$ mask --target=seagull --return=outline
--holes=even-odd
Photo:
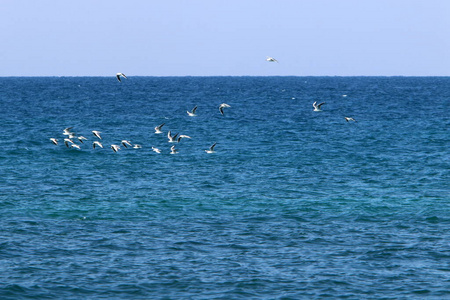
[[[191,111],[187,111],[187,114],[192,117],[195,117],[196,116],[195,111],[197,110],[197,106],[195,106]]]
[[[215,143],[207,150],[204,151],[207,153],[215,153],[214,148],[215,147],[217,143]]]
[[[323,104],[325,104],[325,102],[323,102],[319,104],[318,105],[316,100],[313,104],[314,110],[315,111],[321,111],[321,109],[320,109]]]
[[[161,129],[165,124],[166,123],[162,123],[161,125],[155,127],[154,130],[155,128],[155,133],[158,134],[162,133]]]
[[[50,139],[54,145],[57,145],[58,144],[58,140],[55,138],[50,138]]]
[[[72,135],[73,133],[72,134],[71,129],[74,127],[67,127],[69,128],[65,128],[63,131],[63,135]]]
[[[223,116],[224,114],[223,108],[226,108],[231,107],[231,106],[225,103],[222,103],[219,107],[220,112]]]
[[[356,122],[356,120],[354,118],[350,117],[344,117],[347,122],[352,121]]]
[[[91,132],[95,135],[93,136],[95,136],[100,139],[102,139],[100,135],[101,132],[95,130]]]
[[[169,131],[167,136],[169,140],[169,142],[173,143],[178,141],[176,139],[178,135],[178,133],[173,136],[171,135],[171,131]]]
[[[277,62],[278,64],[278,62],[275,58],[267,56],[266,61],[271,62]]]
[[[69,143],[74,144],[74,143],[71,139],[67,138],[66,139],[65,137],[64,142],[67,148],[68,147],[69,149]]]
[[[72,149],[73,148],[76,148],[80,150],[81,150],[80,146],[76,144],[71,144]]]
[[[161,150],[155,147],[152,147],[152,150],[157,153],[161,153]]]
[[[84,143],[83,140],[87,140],[88,139],[83,136],[79,136],[78,139],[81,143]]]
[[[171,148],[171,153],[169,154],[174,154],[178,153],[175,148],[175,146],[174,144]]]
[[[119,82],[121,82],[121,78],[119,77],[122,77],[126,79],[127,79],[127,78],[124,73],[116,73],[116,77]]]
[[[96,147],[97,146],[103,148],[103,146],[99,141],[95,141],[94,140],[93,145],[94,150]]]
[[[126,140],[122,140],[121,143],[125,148],[128,148],[128,146],[133,146],[130,142]]]
[[[120,146],[114,144],[112,145],[111,146],[111,147],[114,152],[118,152],[116,151],[120,150]]]
[[[134,144],[133,147],[135,149],[139,149],[143,147],[139,144]]]
[[[180,135],[177,140],[178,144],[180,142],[182,138],[187,138],[191,139],[191,137],[187,135]]]

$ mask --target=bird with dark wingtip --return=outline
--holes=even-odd
[[[121,77],[122,77],[126,79],[127,79],[126,75],[123,73],[116,73],[116,77],[119,82],[121,82]]]

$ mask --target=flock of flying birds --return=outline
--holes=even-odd
[[[73,131],[73,127],[68,127],[63,130],[63,135],[66,136],[63,141],[66,147],[81,150],[81,144],[85,144],[88,139],[82,135],[78,135]],[[111,144],[110,148],[116,153],[121,150],[121,146],[128,148],[139,149],[143,147],[139,144],[133,144],[128,140],[123,140],[118,144]],[[171,143],[179,143],[184,138],[192,139],[190,136],[177,133],[173,135],[170,129],[167,134],[168,142]],[[93,129],[92,134],[95,136],[96,140],[92,142],[93,149],[100,148],[104,148],[102,141],[101,132]],[[219,112],[224,116],[224,109],[232,106],[225,103],[222,103],[219,107]],[[154,128],[155,130],[155,134],[159,134],[163,133],[162,128],[166,123],[162,123]],[[214,149],[217,143],[213,143],[209,148],[204,151],[209,154],[216,153]],[[191,111],[187,111],[188,116],[192,117],[196,117],[197,105]],[[127,79],[126,75],[122,73],[117,73],[116,77],[119,82],[121,82],[121,78]],[[170,154],[174,154],[179,153],[173,144],[170,149],[171,150]],[[55,138],[50,138],[50,140],[54,145],[58,145],[59,141]],[[160,148],[152,147],[153,151],[159,154],[162,152]],[[80,144],[76,144],[77,140]]]
[[[73,142],[77,140],[82,144],[88,139],[86,137],[79,135],[72,131],[73,127],[68,127],[63,130],[63,135],[68,136],[63,140],[66,147],[81,150],[80,145]],[[111,144],[110,147],[116,153],[121,149],[120,145],[126,148],[131,147],[129,148],[139,149],[143,147],[139,144],[133,144],[128,140],[122,140],[120,144]],[[179,133],[172,135],[170,129],[167,134],[168,142],[171,143],[179,143],[184,138],[192,139],[187,135],[179,135]],[[105,148],[101,142],[102,138],[99,131],[93,129],[92,134],[98,139],[92,142],[92,148]],[[314,111],[321,111],[321,106],[325,104],[325,102],[318,103],[316,101],[313,103]],[[232,106],[225,103],[222,103],[219,107],[219,111],[223,117],[224,114],[224,109]],[[160,129],[166,124],[162,123],[154,128],[155,130],[155,134],[161,134],[164,132]],[[214,149],[217,143],[213,143],[205,152],[209,154],[216,153]],[[187,111],[188,116],[193,117],[198,116],[196,115],[197,105],[191,111]],[[117,73],[116,78],[120,83],[122,78],[128,79],[124,73]],[[179,153],[173,144],[170,149],[171,150],[170,154],[174,154]],[[272,62],[278,62],[274,57],[267,57],[265,61]],[[345,117],[346,122],[356,122],[355,118]],[[54,138],[50,138],[50,140],[54,145],[58,145],[58,139]],[[160,148],[152,147],[153,151],[159,154],[162,152]]]
[[[73,127],[68,127],[63,130],[63,135],[67,136],[63,141],[67,148],[73,148],[81,150],[81,145],[85,143],[88,139],[81,135],[77,135],[73,130],[72,132]],[[139,149],[143,147],[139,144],[133,144],[128,140],[123,140],[118,144],[111,144],[110,146],[113,151],[117,152],[121,150],[121,146],[128,148]],[[170,129],[167,134],[168,142],[171,143],[179,143],[181,139],[186,138],[191,139],[191,137],[187,135],[179,134],[179,133],[172,135]],[[96,140],[92,142],[93,149],[100,148],[104,148],[102,141],[101,132],[93,129],[92,134],[95,136]],[[162,123],[154,128],[155,130],[155,134],[159,134],[163,133],[162,128],[166,123]],[[209,154],[216,153],[214,149],[217,143],[213,143],[205,152]],[[197,108],[197,105],[193,110],[187,112],[189,116],[194,117],[196,116],[195,112]],[[231,107],[227,104],[224,103],[218,108],[223,116],[223,107]],[[170,149],[171,150],[170,154],[174,154],[179,153],[173,144]],[[58,145],[59,141],[55,138],[50,138],[50,140],[54,145]],[[152,147],[153,151],[159,154],[162,152],[160,148]],[[80,144],[78,144],[74,141],[78,141]]]

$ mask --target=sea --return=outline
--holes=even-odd
[[[119,82],[115,77],[0,77],[0,299],[450,299],[450,77],[150,77],[128,76]],[[168,143],[168,131],[183,137],[179,142]],[[313,102],[322,103],[321,111],[314,111]],[[93,141],[101,142],[104,148],[93,148]],[[162,134],[156,134],[154,128],[162,124]],[[196,116],[187,115],[197,105]],[[214,153],[205,152],[215,143]],[[218,107],[227,103],[222,115]],[[101,139],[93,135],[94,130],[100,132]],[[121,147],[116,153],[110,145]],[[126,139],[132,146],[121,144]]]

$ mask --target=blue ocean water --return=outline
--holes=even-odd
[[[449,179],[450,77],[130,77],[119,82],[113,77],[33,77],[0,78],[1,147],[0,154],[0,299],[425,299],[450,299],[450,206]],[[65,127],[89,139],[82,144],[74,139],[81,149],[67,148],[63,143]],[[141,149],[124,148],[114,153],[109,146],[125,140],[142,145]],[[190,136],[175,144],[168,143],[168,130]],[[101,131],[103,148],[92,149],[93,130]],[[326,102],[319,113],[312,110],[313,101]],[[221,103],[229,104],[222,117],[218,108]],[[163,134],[155,134],[154,127],[163,123]],[[194,106],[198,106],[196,118],[187,114]],[[204,152],[216,141],[215,153]],[[170,155],[171,145],[176,147],[178,154]],[[153,152],[151,147],[161,148],[161,155]],[[59,144],[53,145],[49,138],[58,138]],[[346,122],[345,117],[352,117],[358,122]]]

